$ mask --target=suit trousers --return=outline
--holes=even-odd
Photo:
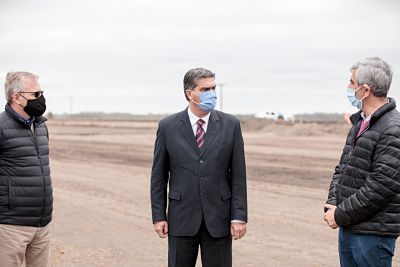
[[[44,227],[35,227],[14,225],[0,224],[0,267],[21,267],[25,261],[25,267],[43,267],[50,266],[49,262],[50,260],[50,223]]]
[[[208,231],[203,219],[203,221],[196,236],[168,236],[168,267],[195,267],[199,246],[200,246],[202,266],[205,267],[232,267],[232,239],[230,235],[225,237],[217,238],[212,237]]]

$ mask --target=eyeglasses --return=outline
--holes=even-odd
[[[35,96],[33,97],[38,98],[42,96],[44,91],[37,91],[35,92],[17,92],[20,93],[24,93],[31,94],[31,96]]]

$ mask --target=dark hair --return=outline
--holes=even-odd
[[[189,100],[186,94],[186,90],[193,90],[197,85],[197,80],[204,78],[215,78],[215,73],[207,69],[203,68],[195,68],[188,70],[184,77],[183,84],[184,82],[184,94],[187,100]]]

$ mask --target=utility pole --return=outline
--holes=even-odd
[[[225,83],[218,83],[217,85],[219,86],[220,90],[219,96],[220,100],[220,111],[223,111],[223,87],[227,84]]]

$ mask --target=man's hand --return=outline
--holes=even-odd
[[[160,238],[166,238],[168,235],[168,225],[167,221],[166,221],[155,222],[154,227],[155,231],[156,231]]]
[[[242,223],[232,222],[231,225],[231,234],[234,240],[237,240],[243,237],[246,233],[246,223]]]
[[[338,228],[338,226],[335,221],[334,216],[336,208],[337,207],[329,204],[325,204],[325,208],[329,209],[325,212],[324,219],[331,228],[334,229]]]

